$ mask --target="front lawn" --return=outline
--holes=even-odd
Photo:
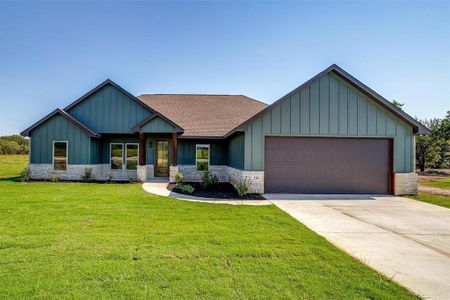
[[[25,168],[28,162],[28,155],[0,155],[0,179],[2,178],[6,178],[19,176],[20,172]]]
[[[404,289],[338,249],[274,206],[234,206],[187,202],[148,194],[137,184],[27,183],[21,183],[3,179],[0,184],[0,298],[106,298],[134,299],[139,298],[221,298],[362,299],[406,299],[417,298]]]
[[[437,195],[423,192],[419,192],[417,195],[413,196],[407,196],[412,199],[429,203],[441,206],[448,208],[450,208],[450,196],[441,195]]]
[[[450,178],[441,178],[443,179],[438,179],[426,181],[421,182],[422,185],[426,186],[435,187],[443,189],[450,189]]]

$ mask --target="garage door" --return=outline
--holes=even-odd
[[[390,147],[391,140],[387,139],[353,138],[315,138],[293,137],[265,137],[265,193],[364,193],[389,194],[391,190],[391,172]]]

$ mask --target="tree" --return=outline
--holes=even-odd
[[[400,103],[399,101],[395,100],[392,101],[392,102],[395,106],[401,110],[403,110],[404,103]]]

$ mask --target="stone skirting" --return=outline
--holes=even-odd
[[[30,178],[37,180],[48,180],[53,178],[51,177],[57,177],[58,180],[80,180],[80,177],[84,171],[86,167],[92,168],[93,175],[95,180],[137,180],[137,171],[117,170],[111,170],[110,165],[108,164],[97,164],[83,165],[67,164],[67,171],[55,171],[52,164],[30,164],[28,165],[30,172]]]
[[[249,188],[249,192],[256,193],[264,193],[264,171],[246,171],[237,169],[224,165],[211,165],[210,168],[211,173],[217,176],[220,182],[229,182],[234,184],[240,181],[247,180],[250,186]],[[195,165],[182,165],[174,167],[170,167],[170,181],[173,182],[175,181],[175,174],[180,171],[183,175],[183,181],[196,182],[201,182],[201,177],[203,173],[195,170]]]
[[[413,173],[395,173],[395,195],[400,195],[417,194],[418,186],[418,176],[416,173],[412,172]]]
[[[154,165],[142,165],[144,166],[138,165],[137,170],[137,180],[143,182],[147,180],[147,179],[154,178]]]

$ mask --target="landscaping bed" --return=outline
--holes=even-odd
[[[227,182],[220,182],[210,187],[204,188],[201,183],[195,182],[183,182],[183,184],[191,185],[194,189],[193,193],[186,193],[176,187],[176,183],[171,183],[167,186],[169,190],[177,193],[200,197],[208,198],[223,199],[237,199],[258,200],[262,200],[266,199],[260,194],[256,193],[249,193],[240,198],[233,185]]]

